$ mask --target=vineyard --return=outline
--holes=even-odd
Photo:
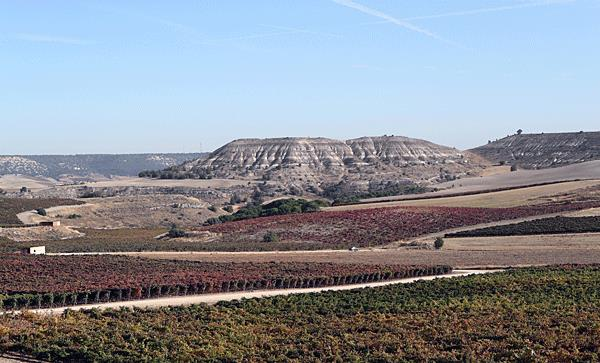
[[[38,199],[12,198],[0,197],[0,225],[18,225],[22,222],[17,218],[17,214],[24,212],[41,208],[47,208],[64,205],[74,205],[83,204],[82,202],[70,199],[59,199],[55,198],[49,199]]]
[[[587,233],[600,232],[600,217],[596,216],[590,216],[588,217],[561,217],[547,218],[506,225],[483,228],[446,234],[446,238],[461,237],[477,237],[500,236],[527,235],[550,234],[581,233]]]
[[[398,279],[407,277],[443,274],[452,272],[449,266],[421,266],[371,265],[321,263],[218,263],[179,261],[164,261],[118,256],[30,256],[0,255],[0,307],[9,310],[23,308],[35,308],[151,298],[251,290],[269,289],[321,287]]]
[[[112,362],[149,361],[379,361],[510,361],[591,362],[600,360],[600,265],[518,269],[501,273],[346,291],[284,296],[224,303],[214,306],[201,305],[144,310],[68,312],[57,319],[30,314],[0,317],[0,350],[22,353],[42,359]]]
[[[576,202],[572,203],[509,208],[400,207],[368,209],[338,212],[320,212],[300,214],[271,216],[225,223],[211,226],[199,227],[199,229],[216,233],[215,237],[209,240],[187,241],[183,243],[175,239],[158,240],[153,238],[167,231],[162,228],[139,228],[110,230],[80,229],[85,236],[71,240],[39,241],[33,243],[47,246],[46,250],[51,253],[64,252],[131,252],[154,251],[266,251],[342,249],[383,245],[396,241],[442,231],[448,229],[502,220],[567,211],[579,210],[599,206],[600,202]],[[32,244],[0,239],[0,253],[11,253],[30,246]],[[275,241],[265,242],[264,238],[267,233],[277,236]]]
[[[587,203],[569,203],[507,208],[463,208],[441,207],[406,207],[382,208],[332,212],[326,212],[266,217],[226,223],[202,228],[203,230],[221,234],[221,239],[213,244],[214,249],[245,250],[326,249],[377,246],[404,239],[412,238],[453,228],[504,220],[590,208],[600,205],[600,201]],[[267,232],[276,234],[281,242],[263,243],[262,238]]]

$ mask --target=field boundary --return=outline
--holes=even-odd
[[[335,268],[329,272],[327,268],[321,271],[315,264],[314,269],[303,274],[286,274],[285,270],[251,278],[245,278],[235,272],[231,275],[218,278],[202,275],[186,281],[179,280],[144,282],[138,280],[130,282],[131,285],[112,286],[108,284],[93,285],[93,281],[67,292],[56,285],[40,291],[38,286],[29,286],[27,290],[17,291],[9,287],[0,294],[0,309],[7,311],[26,309],[47,309],[83,305],[90,305],[125,301],[220,293],[266,290],[297,289],[361,284],[382,281],[391,281],[405,278],[442,275],[451,273],[453,269],[447,265],[423,266],[403,266],[399,265],[373,266],[365,266],[358,271],[350,269],[343,270],[343,265],[326,265],[330,267],[342,267],[341,271]],[[70,262],[84,259],[84,257],[69,258]],[[152,267],[160,269],[161,265]],[[47,273],[53,273],[51,268]]]
[[[108,309],[131,308],[155,308],[171,306],[185,306],[205,303],[203,304],[213,305],[223,301],[231,301],[244,299],[261,298],[276,296],[302,294],[318,293],[328,291],[340,291],[357,289],[378,287],[397,284],[405,284],[420,281],[428,281],[443,278],[453,278],[474,275],[501,272],[505,270],[496,268],[495,270],[455,270],[449,274],[425,276],[357,284],[342,285],[322,287],[285,289],[264,290],[231,292],[196,295],[178,296],[150,299],[134,300],[62,307],[54,308],[0,312],[0,315],[11,314],[18,314],[24,311],[44,315],[59,315],[68,310],[76,311],[81,310],[98,309],[103,310]]]

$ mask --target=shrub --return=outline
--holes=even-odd
[[[233,213],[233,207],[229,205],[230,206],[225,206],[223,209],[224,211],[229,213]]]
[[[510,171],[513,172],[518,170],[518,166],[516,164],[512,164],[514,165],[511,165]]]
[[[207,219],[203,224],[208,226],[223,223],[221,219],[222,218],[215,218],[214,217]]]
[[[67,216],[67,219],[77,219],[82,217],[81,215],[75,214],[71,214]]]
[[[238,194],[236,193],[231,196],[229,203],[233,205],[241,203],[244,201],[242,197]]]
[[[279,242],[279,236],[274,232],[270,231],[263,236],[263,242]]]
[[[443,248],[444,242],[443,238],[439,237],[437,237],[434,242],[434,248],[438,250]]]
[[[186,236],[186,232],[182,229],[178,228],[175,224],[173,224],[170,229],[168,233],[168,236],[171,238],[179,238],[184,237]]]
[[[36,208],[36,212],[39,213],[37,214],[43,216],[47,216],[47,211],[43,208],[39,208],[37,210]]]
[[[217,207],[213,205],[212,205],[208,207],[208,210],[212,212],[217,212]]]
[[[321,207],[329,205],[322,201],[309,201],[302,199],[281,199],[262,205],[258,203],[250,203],[243,207],[233,214],[229,215],[224,215],[217,218],[211,218],[205,222],[206,225],[210,225],[234,221],[250,219],[254,218],[297,213],[309,213],[319,211]],[[231,207],[231,211],[224,209],[230,213],[234,211]]]

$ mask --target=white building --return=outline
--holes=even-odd
[[[31,247],[26,249],[25,248],[23,252],[31,255],[45,255],[46,253],[45,246],[37,246],[35,247]]]

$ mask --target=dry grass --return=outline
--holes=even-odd
[[[511,168],[508,164],[503,166],[491,166],[483,170],[480,174],[481,176],[486,177],[497,175],[506,174],[511,172],[510,169]]]
[[[224,188],[248,185],[249,180],[217,179],[200,180],[198,179],[184,179],[180,180],[176,179],[153,179],[129,177],[122,177],[104,181],[85,183],[86,186],[97,188],[134,186],[139,187],[182,187],[205,188]],[[257,184],[259,181],[249,181],[252,185]]]
[[[15,228],[0,228],[0,237],[4,237],[16,242],[28,242],[44,240],[45,241],[52,241],[76,238],[81,237],[83,234],[68,227],[64,227],[37,227]]]
[[[600,216],[600,208],[592,208],[586,210],[578,211],[565,214],[565,216],[572,217],[579,217],[596,216]]]
[[[206,219],[220,215],[223,211],[215,213],[208,210],[210,204],[197,198],[180,195],[153,195],[149,196],[124,196],[105,198],[92,198],[84,199],[87,205],[74,207],[68,206],[47,209],[48,215],[52,218],[59,219],[66,225],[78,228],[138,228],[167,227],[173,224],[184,226],[200,226]],[[66,218],[72,214],[78,214],[81,218],[71,219]]]
[[[448,264],[458,268],[467,268],[487,266],[513,266],[581,263],[585,264],[600,262],[600,234],[583,234],[581,235],[564,235],[542,236],[478,238],[464,239],[446,239],[443,250],[382,249],[362,250],[358,252],[342,251],[314,251],[268,252],[211,253],[207,252],[193,253],[142,253],[137,255],[150,258],[224,262],[316,262],[390,264]]]
[[[31,190],[34,191],[50,188],[56,185],[57,181],[50,178],[37,177],[18,175],[2,175],[0,178],[0,189],[10,192],[18,192],[22,187],[26,187]]]
[[[465,238],[449,238],[445,239],[444,249],[448,250],[457,251],[517,251],[526,250],[549,251],[569,250],[571,249],[596,250],[600,251],[600,233],[582,233],[578,234],[548,235],[516,236],[473,237]]]
[[[353,205],[326,208],[329,211],[352,210],[385,207],[410,206],[436,206],[459,207],[474,207],[499,208],[541,204],[546,203],[555,199],[559,199],[561,194],[574,192],[583,190],[585,188],[594,187],[600,185],[600,180],[591,180],[587,181],[578,181],[561,183],[502,191],[481,194],[431,199],[425,199],[405,201],[398,201]]]
[[[27,211],[34,210],[40,208],[46,209],[53,206],[64,205],[74,205],[82,202],[70,199],[59,199],[55,198],[49,199],[36,199],[14,198],[8,198],[0,197],[0,224],[22,224],[20,219],[17,218],[17,214]]]

